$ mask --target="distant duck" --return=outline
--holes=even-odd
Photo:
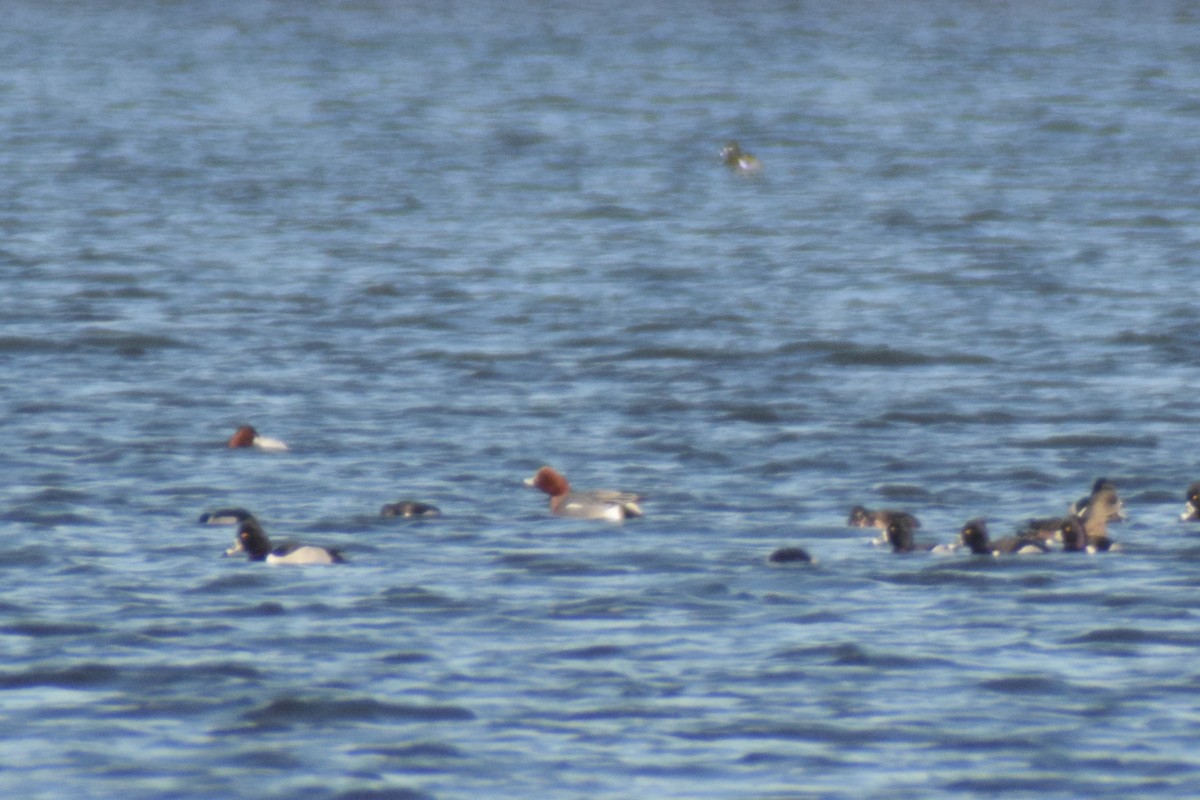
[[[620,521],[630,517],[638,517],[644,515],[639,504],[642,498],[634,493],[606,490],[573,491],[565,477],[549,466],[543,466],[531,477],[525,480],[525,484],[541,490],[550,496],[550,508],[552,513],[562,516],[591,519],[604,519],[612,521]]]
[[[415,501],[407,500],[383,505],[380,511],[380,517],[429,517],[441,515],[440,509],[433,505]]]
[[[1186,504],[1185,511],[1181,514],[1180,519],[1184,521],[1200,521],[1200,482],[1195,482],[1188,487],[1185,494]]]
[[[338,550],[311,545],[285,544],[273,547],[261,525],[255,518],[251,517],[239,524],[234,545],[224,552],[227,557],[245,552],[250,561],[263,561],[269,564],[302,565],[343,563],[345,560]]]
[[[921,527],[917,518],[907,512],[890,510],[869,510],[863,506],[854,506],[851,510],[846,523],[852,527],[865,528],[872,527],[882,529],[886,529],[891,522],[896,520],[903,521],[912,529],[917,529]]]
[[[755,156],[742,150],[738,142],[731,140],[725,144],[721,151],[721,156],[725,165],[737,172],[744,174],[752,174],[761,171],[763,163]]]
[[[881,530],[880,534],[872,540],[872,544],[879,546],[888,544],[886,530],[893,521],[900,521],[914,531],[922,526],[916,517],[906,512],[891,510],[870,510],[862,506],[854,506],[851,510],[847,520],[847,525],[860,528],[876,528]]]
[[[769,555],[768,562],[774,564],[801,563],[811,563],[815,560],[804,549],[797,547],[785,547],[776,550]]]
[[[1118,495],[1115,485],[1107,479],[1101,478],[1094,483],[1092,493],[1073,504],[1067,517],[1058,517],[1031,519],[1018,533],[1018,537],[1037,538],[1044,540],[1060,539],[1063,525],[1067,518],[1081,519],[1093,536],[1105,535],[1108,521],[1121,521],[1126,518],[1123,502]]]
[[[1042,540],[1025,537],[1006,537],[994,542],[990,540],[985,521],[981,518],[968,521],[960,532],[961,543],[968,548],[972,554],[997,556],[1005,554],[1035,554],[1048,552],[1050,548]]]
[[[266,451],[285,451],[289,449],[285,443],[277,439],[259,435],[255,428],[247,425],[239,427],[227,443],[228,448],[244,448],[251,447]]]
[[[1069,517],[1064,520],[1060,532],[1064,552],[1087,552],[1091,553],[1113,551],[1118,551],[1122,549],[1121,545],[1115,542],[1104,533],[1093,533],[1088,530],[1085,522],[1076,517]]]
[[[1102,477],[1095,480],[1090,494],[1076,501],[1070,509],[1072,514],[1079,517],[1087,516],[1092,505],[1102,505],[1107,513],[1107,522],[1119,522],[1126,519],[1123,502],[1118,496],[1115,484],[1109,479]]]
[[[890,521],[885,530],[885,539],[887,544],[891,546],[894,553],[928,552],[943,549],[943,547],[924,543],[915,543],[913,536],[913,527],[910,522],[902,517],[897,517]]]
[[[223,508],[200,515],[198,523],[205,524],[220,525],[240,523],[253,517],[250,512],[242,508]]]

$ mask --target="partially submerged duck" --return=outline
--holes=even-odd
[[[767,560],[773,564],[802,563],[812,563],[814,560],[807,551],[799,547],[785,547],[778,549],[771,553]]]
[[[407,500],[383,505],[380,511],[380,517],[410,517],[437,516],[441,513],[439,508],[433,505],[416,501]]]
[[[229,524],[237,524],[253,517],[250,512],[242,508],[222,508],[211,512],[202,513],[199,518],[199,523],[204,524],[220,525]]]

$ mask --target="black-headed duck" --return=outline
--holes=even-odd
[[[1043,541],[1034,538],[1006,537],[996,541],[990,540],[985,520],[979,518],[967,521],[960,533],[960,541],[975,555],[1033,554],[1049,552],[1049,548]]]
[[[772,552],[768,558],[768,562],[774,564],[801,563],[812,563],[814,559],[810,555],[807,551],[799,547],[783,547]]]
[[[296,565],[341,563],[345,561],[340,552],[334,549],[312,545],[284,544],[273,548],[263,528],[255,518],[251,517],[239,525],[234,544],[224,554],[229,556],[245,552],[250,561],[264,561],[269,564],[281,564]]]
[[[887,544],[891,546],[894,553],[928,552],[937,549],[941,550],[940,546],[923,543],[915,543],[913,536],[913,527],[909,521],[903,517],[897,517],[890,521],[885,530],[885,539]]]

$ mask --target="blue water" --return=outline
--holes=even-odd
[[[1194,4],[732,3],[347,3],[9,3],[0,32],[0,501],[0,796],[30,798],[1063,798],[1196,797],[1200,792],[1200,528],[1177,519],[1195,464],[1200,364],[1194,293],[1200,224],[1200,11]],[[966,519],[986,515],[994,535],[1063,510],[1101,475],[1117,482],[1131,519],[1111,530],[1123,553],[1009,560],[891,555],[843,524],[850,505],[905,507],[922,518],[921,539],[949,542]],[[343,548],[346,566],[279,569],[221,556],[234,531],[195,523],[202,511],[247,506],[273,535]],[[641,490],[647,517],[621,525],[556,519],[520,479],[553,463],[578,485]],[[228,450],[223,442],[244,422],[291,445],[286,454]],[[760,176],[731,174],[717,156],[731,137],[763,160]],[[439,505],[441,518],[379,519],[379,506],[408,497]],[[765,557],[784,544],[807,547],[817,565],[771,568]]]

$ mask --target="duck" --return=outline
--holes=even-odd
[[[1107,522],[1120,522],[1126,519],[1123,502],[1118,496],[1115,484],[1109,479],[1102,477],[1096,480],[1089,495],[1078,500],[1071,506],[1070,513],[1076,516],[1085,517],[1093,504],[1103,505],[1107,514]]]
[[[1187,489],[1185,494],[1186,504],[1185,510],[1180,516],[1181,521],[1200,521],[1200,482],[1193,482]]]
[[[439,508],[433,505],[416,501],[407,500],[383,505],[380,510],[380,517],[393,517],[397,516],[404,517],[438,516],[441,512]]]
[[[1114,551],[1118,551],[1122,549],[1121,545],[1110,538],[1104,529],[1097,530],[1095,524],[1090,528],[1085,521],[1075,517],[1067,517],[1059,530],[1064,552],[1085,552],[1092,553]]]
[[[289,449],[285,443],[277,439],[261,436],[253,426],[245,425],[238,428],[228,441],[227,446],[231,448],[241,448],[252,447],[266,451],[285,451]]]
[[[240,523],[254,516],[244,508],[222,508],[217,510],[201,514],[198,520],[200,524],[206,524],[219,525]]]
[[[891,546],[893,553],[901,553],[942,551],[945,547],[926,543],[915,543],[913,537],[913,527],[910,522],[903,517],[897,517],[890,521],[885,530],[885,539],[887,544]]]
[[[737,172],[743,174],[752,174],[761,171],[762,163],[757,157],[743,150],[737,141],[731,139],[723,147],[720,154],[725,165]]]
[[[621,521],[627,518],[644,516],[640,506],[641,497],[634,493],[606,490],[572,491],[569,483],[564,476],[551,467],[543,466],[531,477],[524,480],[526,485],[539,489],[549,495],[551,512],[559,516],[616,521]]]
[[[1083,521],[1075,517],[1069,517],[1064,520],[1060,530],[1060,534],[1064,552],[1085,552],[1092,553],[1121,550],[1120,545],[1109,538],[1106,534],[1093,536],[1089,534]]]
[[[250,561],[264,561],[269,564],[303,565],[312,564],[328,564],[343,563],[345,559],[338,550],[319,546],[292,544],[284,544],[273,548],[270,541],[260,523],[253,516],[239,523],[234,545],[225,551],[226,557],[245,552]]]
[[[846,523],[852,527],[864,528],[871,527],[886,529],[893,520],[902,520],[913,529],[918,529],[922,526],[916,517],[906,512],[891,510],[870,510],[861,505],[852,507]]]
[[[814,560],[807,551],[799,547],[783,547],[772,552],[767,559],[769,563],[774,564],[801,563],[814,563]]]
[[[1126,517],[1123,504],[1113,483],[1105,478],[1099,478],[1093,485],[1092,493],[1071,505],[1068,517],[1058,517],[1031,519],[1018,532],[1018,538],[1038,538],[1043,540],[1060,539],[1063,525],[1068,518],[1074,518],[1082,520],[1100,535],[1102,526],[1106,529],[1107,523],[1123,521]]]
[[[969,549],[972,554],[999,556],[1005,554],[1035,554],[1049,552],[1049,548],[1043,541],[1034,538],[1006,537],[994,542],[990,540],[985,520],[980,517],[966,522],[960,533],[961,543]]]

